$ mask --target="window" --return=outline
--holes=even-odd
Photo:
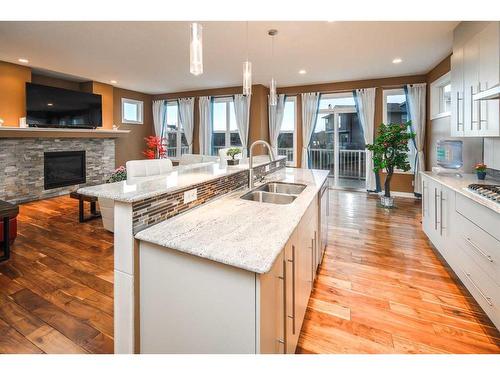
[[[164,130],[164,136],[167,140],[166,144],[167,148],[167,157],[179,157],[183,154],[188,152],[189,148],[185,137],[184,130],[180,124],[179,114],[178,107],[178,103],[176,99],[171,101],[167,101],[167,111],[166,127]]]
[[[296,96],[286,97],[282,123],[279,135],[278,136],[278,155],[282,155],[287,156],[287,165],[296,167],[297,163],[296,157],[297,153],[296,147],[297,143],[296,124]]]
[[[450,73],[448,73],[431,83],[430,92],[431,119],[435,119],[452,115],[451,114],[451,82]]]
[[[137,100],[122,98],[122,123],[131,124],[143,124],[143,102]]]
[[[385,124],[394,123],[398,124],[410,121],[404,89],[400,89],[389,89],[383,91],[384,106],[383,107],[383,121]],[[409,148],[408,159],[412,169],[407,173],[413,173],[415,161],[416,151],[413,140],[409,140]],[[399,171],[400,174],[405,172]]]
[[[219,98],[215,98],[213,104],[213,121],[212,144],[212,155],[218,155],[219,149],[226,148],[233,146],[240,146],[242,145],[236,123],[234,105],[232,97],[223,97]]]

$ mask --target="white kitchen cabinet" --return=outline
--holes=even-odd
[[[479,137],[500,136],[500,125],[499,121],[500,109],[499,100],[475,100],[473,96],[500,84],[500,22],[463,22],[455,29],[453,51],[451,63],[452,108],[451,113],[451,136]]]
[[[460,137],[464,136],[464,84],[463,47],[455,46],[451,58],[451,72],[450,76],[451,80],[451,98],[452,102],[451,119],[451,136],[456,137]]]
[[[427,176],[423,175],[422,224],[424,231],[434,246],[450,266],[495,325],[500,328],[500,261],[500,215],[476,202],[460,194]]]

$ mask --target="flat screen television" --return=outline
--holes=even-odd
[[[73,128],[94,128],[102,126],[102,100],[101,95],[53,87],[30,83],[26,83],[26,104],[27,114],[26,123],[31,127],[50,127]]]

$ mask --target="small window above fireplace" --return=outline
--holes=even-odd
[[[44,189],[46,190],[61,187],[81,184],[86,182],[86,156],[85,151],[65,151],[61,152],[44,152]]]

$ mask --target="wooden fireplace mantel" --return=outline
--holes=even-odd
[[[130,133],[130,130],[93,129],[74,129],[52,128],[30,128],[8,127],[4,126],[0,128],[0,138],[116,138],[125,136]]]

